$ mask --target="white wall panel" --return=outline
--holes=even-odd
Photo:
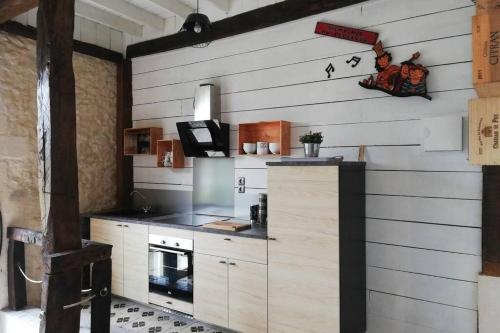
[[[231,124],[231,154],[235,159],[235,187],[237,177],[246,177],[246,194],[235,193],[237,208],[246,212],[260,192],[266,192],[267,162],[279,157],[237,156],[237,124],[242,123],[282,119],[292,122],[291,155],[302,156],[302,149],[297,137],[310,130],[321,131],[326,136],[320,156],[343,155],[346,160],[357,160],[358,145],[366,145],[366,152],[368,303],[368,333],[477,333],[477,273],[480,269],[481,241],[481,168],[468,164],[467,151],[425,152],[422,148],[423,129],[421,119],[432,116],[453,114],[467,116],[467,100],[477,97],[471,85],[471,18],[475,9],[469,0],[370,0],[365,3],[213,42],[209,47],[199,50],[188,48],[133,59],[133,118],[135,127],[162,126],[165,137],[177,137],[175,122],[193,119],[193,99],[196,86],[207,81],[221,87],[222,120]],[[325,21],[378,31],[384,44],[393,55],[395,63],[405,60],[416,51],[422,52],[420,62],[429,66],[428,86],[432,101],[419,98],[398,98],[360,88],[358,82],[374,71],[374,54],[367,45],[317,35],[313,32],[316,21]],[[188,158],[185,170],[156,169],[154,157],[134,157],[135,187],[192,191],[192,160]],[[355,54],[363,58],[358,67],[352,69],[344,62]],[[337,69],[331,79],[327,79],[324,70],[331,61]]]
[[[370,291],[368,295],[368,320],[371,333],[468,333],[476,331],[477,323],[477,312],[465,309],[449,306],[392,295]]]
[[[407,222],[395,220],[384,220],[368,218],[366,222],[367,240],[369,242],[416,248],[437,250],[472,255],[477,256],[481,256],[481,230],[478,228],[464,227],[458,227],[445,225],[421,223]],[[474,265],[473,269],[477,268]]]
[[[397,271],[389,269],[372,267],[367,266],[367,289],[421,300],[426,300],[441,304],[473,310],[477,310],[477,283],[462,281],[407,272]]]

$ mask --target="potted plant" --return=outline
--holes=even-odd
[[[323,141],[323,136],[321,132],[315,132],[309,131],[309,132],[302,136],[300,136],[299,140],[304,146],[304,151],[305,157],[318,157],[319,155],[320,146]]]

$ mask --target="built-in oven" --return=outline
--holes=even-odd
[[[193,299],[193,240],[162,236],[158,235],[150,235],[149,240],[149,292],[192,303]]]

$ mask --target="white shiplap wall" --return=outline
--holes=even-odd
[[[74,39],[80,41],[95,45],[121,53],[124,53],[124,46],[123,33],[114,29],[92,21],[76,16],[75,15],[74,30]],[[37,7],[16,17],[14,21],[18,22],[25,25],[31,26],[36,28],[37,24]]]
[[[469,0],[373,0],[366,3],[214,42],[206,49],[186,48],[133,60],[133,126],[161,126],[166,137],[176,137],[175,122],[193,119],[192,100],[195,88],[201,83],[211,82],[221,86],[223,120],[232,124],[232,154],[236,155],[237,123],[282,119],[292,121],[292,154],[299,156],[302,152],[297,137],[310,129],[323,131],[325,138],[321,154],[325,156],[344,155],[347,160],[356,160],[358,144],[366,144],[367,243],[368,333],[477,333],[477,274],[480,270],[481,241],[481,169],[468,164],[466,152],[424,152],[421,146],[423,135],[422,118],[446,114],[466,115],[468,99],[475,97],[471,81],[471,18],[475,9]],[[357,82],[374,72],[373,55],[370,46],[313,34],[315,23],[320,20],[378,31],[382,40],[392,53],[396,64],[418,50],[423,54],[420,60],[430,68],[428,83],[433,102],[418,97],[396,98],[379,92],[362,89]],[[154,157],[135,157],[134,162],[135,187],[142,188],[175,189],[188,191],[192,190],[192,169],[175,170],[154,168]],[[235,177],[246,176],[247,192],[254,193],[266,191],[266,158],[239,156],[236,160]],[[355,69],[344,63],[354,54],[363,58]],[[324,70],[330,61],[337,68],[332,78],[327,80]]]

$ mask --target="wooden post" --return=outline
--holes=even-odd
[[[117,153],[116,157],[117,167],[117,201],[119,206],[123,207],[130,203],[130,198],[129,194],[133,189],[133,174],[132,161],[131,157],[124,155],[124,128],[132,128],[132,67],[130,59],[126,59],[117,64],[117,118],[116,125]]]
[[[491,276],[500,277],[500,212],[499,208],[500,204],[500,166],[483,166],[483,191],[482,214],[482,273]]]
[[[18,265],[25,271],[25,247],[24,243],[10,239],[9,241],[8,256],[8,289],[9,307],[13,310],[20,310],[27,304],[26,291],[26,281],[19,270]]]
[[[44,257],[52,254],[81,248],[81,233],[79,219],[77,153],[76,148],[76,123],[75,84],[72,60],[74,20],[74,0],[39,0],[37,21],[37,76],[39,177],[43,240],[42,245],[42,253]],[[56,332],[79,333],[80,307],[63,310],[62,306],[77,302],[81,299],[81,267],[60,273],[52,274],[44,269],[42,292],[42,318],[39,332]]]
[[[110,333],[110,321],[111,299],[111,259],[107,259],[107,260],[95,262],[92,269],[92,290],[97,296],[92,300],[91,307],[91,333]],[[103,290],[107,290],[107,294],[104,294]]]

